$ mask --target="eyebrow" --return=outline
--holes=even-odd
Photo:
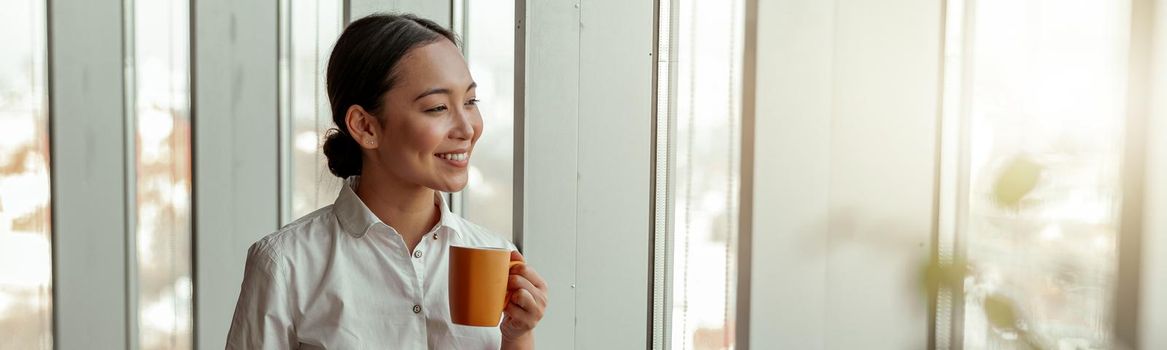
[[[445,88],[432,88],[420,94],[416,99],[415,97],[415,101],[419,100],[427,96],[437,94],[450,94],[450,90]],[[472,82],[468,87],[466,91],[473,89],[477,86],[477,82]]]

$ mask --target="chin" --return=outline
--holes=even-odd
[[[451,181],[444,181],[440,182],[435,186],[431,186],[431,189],[438,191],[451,193],[456,192],[462,191],[467,185],[468,181],[464,178],[463,179]]]

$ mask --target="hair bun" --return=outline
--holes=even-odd
[[[362,153],[359,145],[350,135],[340,132],[338,129],[334,128],[328,131],[323,147],[323,152],[327,159],[328,168],[332,174],[343,179],[351,176],[360,175],[362,167]]]

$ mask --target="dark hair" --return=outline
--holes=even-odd
[[[349,131],[345,119],[347,111],[352,105],[358,105],[374,115],[380,115],[382,96],[394,86],[396,75],[395,67],[402,57],[413,48],[443,39],[457,43],[456,36],[450,31],[431,21],[408,14],[373,14],[360,19],[348,25],[338,39],[330,55],[326,76],[327,91],[336,128],[329,130],[323,146],[323,151],[328,160],[328,167],[331,173],[341,178],[360,174],[362,169],[361,149]]]

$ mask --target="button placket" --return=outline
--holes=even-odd
[[[414,249],[411,261],[415,274],[419,295],[425,295],[426,268],[427,263],[425,259],[423,259],[424,255],[424,251],[426,247],[430,247],[432,244],[423,239],[419,243]]]
[[[421,267],[422,263],[421,259],[410,259],[415,254],[420,255],[420,250],[415,248],[416,253],[410,253],[409,248],[401,235],[396,230],[386,224],[385,226],[389,234],[388,235],[396,239],[391,239],[392,244],[399,246],[399,249],[406,252],[405,259],[403,262],[409,263],[413,268],[413,277],[412,281],[407,278],[403,281],[410,284],[410,289],[414,290],[414,295],[415,303],[412,309],[415,314],[421,314],[421,308],[422,300],[425,294],[424,289],[424,272]]]

